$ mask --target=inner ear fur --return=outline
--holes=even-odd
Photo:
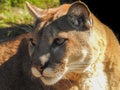
[[[53,14],[57,12],[60,8],[60,7],[53,8],[47,9],[42,9],[33,5],[28,2],[26,2],[26,6],[27,6],[29,12],[32,16],[33,17],[36,19],[40,19],[43,18],[43,17],[48,15],[49,14]]]
[[[88,28],[89,30],[92,25],[92,22],[91,13],[89,9],[86,4],[82,3],[84,2],[76,1],[78,2],[73,3],[70,7],[67,14],[68,18],[68,21],[76,28],[81,30],[86,29],[87,30]]]
[[[28,10],[32,17],[35,17],[33,18],[37,19],[41,17],[45,14],[45,11],[44,10],[33,5],[28,2],[26,2],[26,7],[27,5]]]

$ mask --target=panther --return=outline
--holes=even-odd
[[[0,67],[0,89],[3,90],[120,90],[120,51],[120,46],[118,41],[115,35],[109,27],[104,24],[96,17],[95,17],[86,4],[80,1],[78,1],[72,4],[65,4],[56,8],[48,9],[49,10],[44,10],[33,5],[27,2],[26,4],[31,15],[34,17],[35,21],[33,30],[29,39],[27,38],[23,39],[19,45],[17,53],[4,63]]]
[[[119,90],[120,88],[120,75],[119,77],[120,71],[120,47],[119,42],[116,37],[115,35],[109,27],[104,24],[96,17],[91,12],[87,5],[82,2],[78,1],[80,2],[76,2],[71,5],[67,4],[58,8],[52,12],[48,11],[47,14],[44,11],[41,15],[39,12],[43,11],[41,10],[40,10],[36,7],[27,4],[30,12],[37,22],[36,24],[36,28],[34,31],[32,39],[32,44],[29,52],[30,52],[32,59],[32,65],[31,70],[33,75],[36,77],[41,79],[45,85],[53,85],[62,79],[66,79],[70,80],[77,81],[79,90]]]

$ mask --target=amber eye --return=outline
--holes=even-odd
[[[33,46],[35,46],[35,42],[34,42],[33,38],[30,38],[30,41]]]
[[[65,43],[67,39],[65,38],[57,38],[55,39],[53,44],[56,46],[59,46]]]

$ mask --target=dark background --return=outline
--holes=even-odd
[[[120,6],[118,1],[120,0],[81,0],[84,2],[88,5],[89,8],[96,17],[99,18],[100,22],[101,21],[112,29],[115,34],[119,40],[120,42],[120,35],[119,26],[120,28],[119,23],[120,19],[119,18]],[[66,3],[71,3],[75,1],[78,1],[76,0],[60,0],[61,4]]]

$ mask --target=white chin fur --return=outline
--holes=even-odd
[[[39,71],[34,67],[31,68],[31,69],[33,76],[37,77],[35,78],[40,78],[45,85],[53,85],[59,81],[62,77],[63,75],[62,74],[57,77],[48,77],[48,78],[41,75]],[[48,70],[48,72],[49,72],[49,71]],[[47,76],[47,75],[46,74],[46,76]]]
[[[49,85],[53,85],[59,81],[61,78],[62,80],[62,78],[64,75],[66,71],[66,68],[65,71],[56,73],[54,71],[52,68],[46,68],[43,72],[43,76],[45,77],[40,77],[40,79],[45,83],[43,84]]]
[[[41,77],[41,79],[45,85],[53,85],[59,81],[62,77],[62,74],[61,76],[52,78],[47,78]]]

